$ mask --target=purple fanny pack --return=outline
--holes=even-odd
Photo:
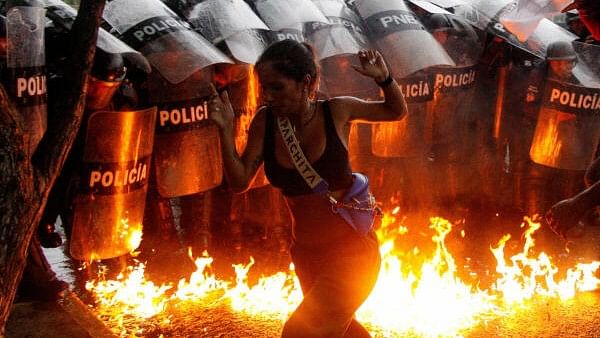
[[[381,215],[381,210],[377,205],[374,197],[370,191],[367,176],[361,173],[353,172],[353,184],[341,201],[332,202],[332,210],[337,213],[350,225],[359,233],[365,235],[372,230],[375,216]]]

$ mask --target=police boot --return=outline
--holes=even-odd
[[[203,251],[208,250],[211,243],[211,236],[210,223],[212,196],[210,191],[207,192],[180,197],[180,206],[181,210],[180,225],[183,232],[183,241],[185,245],[192,248],[193,257],[201,255]]]
[[[25,269],[17,292],[19,300],[40,301],[54,301],[58,299],[62,296],[64,290],[68,289],[69,285],[65,282],[57,278],[45,256],[37,239],[33,237],[29,246]]]
[[[174,217],[169,200],[158,196],[158,192],[149,190],[146,202],[144,217],[143,239],[139,249],[142,255],[150,257],[158,254],[163,251],[166,252],[177,251],[181,246],[178,237]]]

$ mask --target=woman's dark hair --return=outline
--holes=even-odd
[[[298,82],[302,81],[306,75],[310,75],[312,79],[312,83],[316,82],[319,70],[316,60],[314,51],[311,45],[290,39],[273,42],[262,54],[256,63],[256,66],[266,63],[270,63],[274,69],[283,75],[292,79]]]

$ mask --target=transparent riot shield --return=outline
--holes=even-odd
[[[111,258],[123,255],[136,249],[140,243],[142,235],[142,223],[149,175],[155,124],[156,108],[137,111],[102,111],[93,113],[88,120],[79,192],[74,200],[73,227],[70,242],[70,253],[73,258],[86,261]]]
[[[379,180],[373,180],[380,185],[378,190],[382,197],[388,196],[398,198],[397,204],[405,211],[426,210],[430,205],[432,190],[431,180],[426,170],[427,166],[427,160],[426,156],[429,149],[430,139],[428,122],[429,112],[433,108],[434,86],[434,74],[425,70],[397,80],[396,79],[407,102],[408,108],[408,113],[402,120],[375,124],[371,125],[371,140],[370,145],[376,167],[371,171],[379,173]]]
[[[100,28],[98,32],[94,65],[88,84],[88,88],[86,98],[86,109],[90,111],[95,111],[105,109],[108,107],[115,93],[121,84],[125,73],[124,59],[127,59],[134,66],[147,73],[151,71],[150,66],[145,57],[105,30]],[[51,19],[54,26],[65,35],[71,31],[73,23],[77,15],[77,11],[71,6],[60,0],[45,0],[46,16]]]
[[[420,0],[409,0],[409,2],[413,5],[414,5],[428,13],[431,13],[452,14],[452,13],[445,9],[435,4],[428,1]]]
[[[77,10],[61,0],[44,0],[45,4],[46,12],[47,17],[52,20],[52,22],[65,28],[70,31],[77,14]],[[97,43],[97,47],[102,49],[108,53],[121,54],[132,53],[139,54],[139,53],[117,38],[102,28],[100,28]]]
[[[358,14],[356,8],[355,4],[355,0],[343,0],[346,5],[349,8],[353,11]]]
[[[359,50],[370,47],[364,29],[361,24],[359,17],[353,12],[342,2],[334,0],[319,0],[314,2],[323,14],[325,15],[329,22],[326,24],[319,22],[312,22],[307,24],[306,31],[306,35],[308,39],[315,47],[320,59],[324,59],[333,56],[344,54],[356,54]]]
[[[570,74],[559,77],[548,72],[548,77],[543,92],[541,105],[529,154],[532,160],[536,163],[559,169],[585,170],[593,158],[600,136],[600,118],[598,114],[600,110],[600,67],[597,60],[600,56],[600,47],[583,43],[572,43],[577,56],[576,63]]]
[[[600,56],[600,46],[596,45],[579,42],[571,42],[577,55],[577,63],[572,71],[573,75],[581,85],[595,88],[599,86],[600,78],[600,62],[597,61]]]
[[[360,16],[364,20],[370,39],[374,45],[383,55],[390,65],[395,77],[399,79],[432,66],[447,65],[454,65],[453,61],[442,47],[425,28],[416,16],[409,9],[402,0],[357,0],[355,4]]]
[[[442,8],[452,8],[460,6],[465,4],[465,0],[429,0],[429,2],[438,6]]]
[[[271,30],[277,31],[295,26],[299,23],[312,22],[320,22],[327,23],[328,21],[312,1],[304,0],[257,0],[255,4],[256,9],[259,15]]]
[[[213,77],[213,69],[209,67],[190,75],[184,82],[172,84],[167,81],[159,74],[154,72],[149,75],[147,83],[151,104],[157,105],[156,132],[154,154],[153,158],[156,172],[157,188],[162,197],[175,197],[207,191],[219,185],[222,180],[222,163],[219,142],[219,136],[217,127],[209,121],[208,100],[211,92],[210,87]]]
[[[352,68],[352,65],[357,65],[360,63],[356,55],[345,54],[330,57],[320,61],[321,75],[319,85],[319,91],[324,97],[351,96],[369,100],[375,100],[380,99],[380,89],[373,80],[362,75]]]
[[[576,35],[568,31],[547,19],[542,19],[539,23],[537,27],[533,32],[523,43],[527,51],[533,51],[534,54],[541,57],[545,57],[545,52],[548,45],[553,42],[559,40],[573,41],[578,38]]]
[[[474,191],[476,160],[472,155],[476,148],[476,135],[474,126],[477,118],[472,110],[472,104],[475,97],[478,74],[477,64],[483,48],[478,35],[473,27],[463,19],[452,15],[446,15],[445,26],[437,27],[431,32],[455,62],[455,67],[434,67],[430,69],[434,76],[434,99],[428,112],[428,120],[427,132],[430,136],[428,157],[431,177],[435,183],[432,192],[440,203],[445,203],[449,200],[472,198]]]
[[[24,121],[24,131],[28,137],[27,152],[31,155],[41,139],[47,127],[47,99],[44,36],[45,12],[40,1],[30,1],[30,6],[13,6],[8,8],[6,16],[7,48],[7,74],[8,82],[7,89]]]
[[[194,28],[215,45],[222,43],[234,58],[244,63],[254,64],[262,52],[266,47],[266,41],[260,31],[265,31],[269,29],[264,22],[255,14],[247,3],[242,0],[221,1],[219,0],[209,0],[194,4],[189,10],[185,10],[187,20],[191,23]]]
[[[375,124],[372,127],[372,153],[381,157],[399,157],[403,158],[421,156],[425,155],[428,149],[428,144],[426,132],[427,118],[427,112],[434,95],[434,80],[435,78],[433,73],[423,71],[413,75],[397,80],[403,94],[408,105],[408,114],[400,121]]]
[[[431,134],[432,156],[448,159],[456,156],[466,149],[462,149],[473,135],[465,134],[469,122],[471,105],[475,92],[477,76],[477,64],[483,49],[483,43],[479,41],[479,36],[471,25],[461,18],[452,15],[434,14],[440,16],[446,22],[446,26],[436,27],[431,32],[455,62],[455,67],[435,67],[430,70],[435,74],[434,85],[435,91],[432,114],[429,118],[431,122]]]
[[[469,22],[462,18],[452,14],[434,13],[430,18],[434,17],[438,23],[427,28],[435,38],[444,48],[458,67],[473,65],[477,63],[483,51],[485,36],[483,31],[475,29]]]
[[[509,30],[518,37],[519,41],[525,41],[528,37],[537,27],[540,21],[545,18],[551,18],[560,13],[562,8],[563,8],[573,1],[567,0],[545,0],[540,1],[518,1],[516,6],[509,12],[503,14],[499,21]]]
[[[312,22],[317,22],[327,24],[328,20],[313,2],[309,0],[257,0],[255,3],[255,8],[258,14],[271,30],[271,41],[278,41],[288,39],[293,39],[300,42],[306,41],[305,40],[303,23]]]
[[[303,29],[303,25],[299,23],[293,28],[287,28],[276,31],[269,31],[268,35],[271,43],[287,39],[291,39],[299,42],[303,42],[306,40],[304,36]]]
[[[147,64],[147,60],[138,52],[102,28],[99,28],[96,46],[107,53],[114,54],[120,54],[125,56],[132,60],[139,61],[134,64],[149,72],[150,65]],[[68,30],[70,30],[78,12],[72,7],[66,3],[60,0],[45,0],[46,16],[56,24],[57,24]]]
[[[600,85],[592,88],[554,79],[549,79],[546,84],[543,95],[541,107],[536,126],[530,151],[530,158],[536,163],[555,168],[573,170],[585,170],[594,158],[594,154],[600,139]]]
[[[354,70],[351,65],[360,64],[356,55],[359,50],[370,47],[366,35],[361,25],[360,18],[342,2],[333,0],[314,1],[317,6],[328,19],[330,23],[310,22],[305,24],[305,33],[308,41],[314,46],[321,64],[321,78],[319,90],[327,97],[348,95],[365,99],[377,99],[379,95],[379,89],[376,84]]]
[[[213,64],[222,63],[233,63],[230,59],[204,38],[190,28],[188,23],[179,18],[175,13],[158,0],[115,0],[107,3],[102,17],[110,24],[122,40],[145,56],[153,67],[169,82],[175,84],[180,83],[193,73]]]
[[[454,8],[455,14],[463,17],[482,30],[484,29],[494,35],[502,38],[512,45],[536,56],[544,58],[547,45],[552,42],[558,40],[572,41],[578,37],[547,19],[541,19],[532,33],[528,33],[526,38],[521,41],[518,37],[520,32],[511,32],[502,22],[502,18],[508,15],[517,8],[518,2],[511,0],[473,0]]]
[[[208,112],[206,108],[206,97],[210,94],[209,86],[213,79],[212,65],[232,63],[231,59],[221,52],[212,44],[190,28],[189,24],[180,19],[168,8],[158,0],[115,0],[107,4],[104,14],[105,20],[114,27],[124,41],[141,52],[148,59],[154,70],[148,77],[145,85],[148,91],[149,104],[157,105],[156,138],[153,161],[155,166],[158,191],[164,197],[174,197],[206,191],[220,184],[222,177],[222,163],[220,157],[219,139],[216,127],[208,122]]]

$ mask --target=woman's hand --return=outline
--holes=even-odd
[[[372,49],[360,50],[357,55],[360,62],[361,66],[352,65],[353,68],[360,73],[373,79],[377,82],[380,83],[387,79],[390,74],[384,59],[382,55],[376,50]]]
[[[233,127],[234,115],[234,111],[230,102],[227,91],[223,91],[222,94],[219,94],[214,86],[215,85],[211,85],[212,94],[208,102],[209,118],[222,130],[231,130]]]

